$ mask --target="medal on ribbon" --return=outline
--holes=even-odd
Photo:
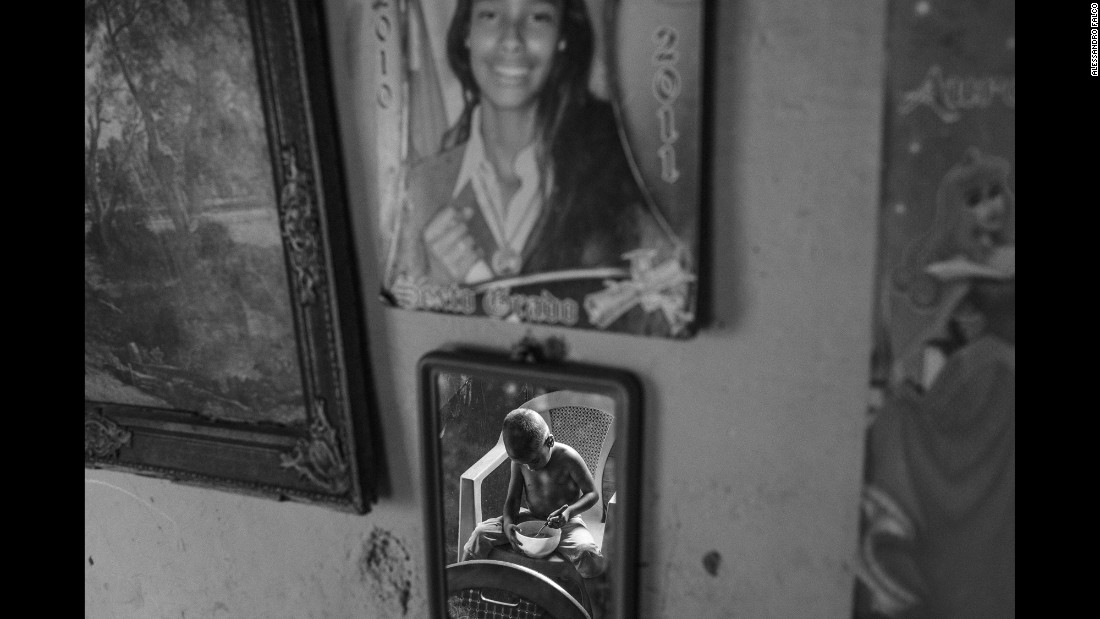
[[[516,275],[519,271],[521,263],[521,258],[518,252],[506,247],[503,247],[496,250],[493,254],[491,260],[491,265],[494,272],[499,276],[509,276]]]

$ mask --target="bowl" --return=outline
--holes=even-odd
[[[516,524],[516,537],[521,551],[529,557],[538,558],[546,557],[556,549],[561,537],[561,528],[543,527],[546,522],[539,519]],[[542,529],[537,538],[535,536],[539,529]]]

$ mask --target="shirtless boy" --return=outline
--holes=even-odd
[[[462,560],[485,559],[494,545],[509,544],[518,551],[515,524],[531,520],[547,521],[550,528],[560,528],[562,532],[557,551],[573,563],[582,577],[591,578],[600,575],[606,567],[606,561],[580,515],[600,500],[594,480],[583,459],[575,449],[554,439],[541,415],[529,409],[520,408],[508,413],[503,422],[503,442],[510,461],[510,478],[502,516],[486,520],[477,525],[464,547]],[[525,492],[528,508],[520,507]]]

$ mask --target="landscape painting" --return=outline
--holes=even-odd
[[[242,0],[85,3],[85,399],[198,412],[213,418],[301,424],[306,417],[274,183],[246,5]]]
[[[85,469],[112,469],[279,500],[296,500],[365,513],[374,497],[373,406],[365,327],[333,105],[322,4],[293,0],[85,0]]]

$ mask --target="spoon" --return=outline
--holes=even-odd
[[[551,513],[546,522],[532,537],[537,537],[542,531],[544,529],[549,525],[550,519],[557,515],[561,513],[561,511],[565,509],[569,505],[565,505]]]

